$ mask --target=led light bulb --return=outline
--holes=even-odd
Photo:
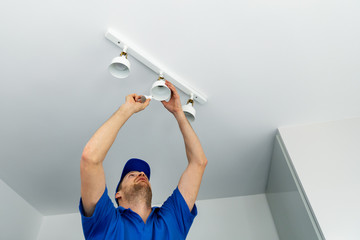
[[[142,103],[143,103],[148,99],[152,99],[152,96],[142,95],[140,99],[138,101]]]

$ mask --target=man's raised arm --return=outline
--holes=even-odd
[[[178,184],[178,187],[180,192],[184,198],[191,212],[194,205],[199,191],[201,182],[207,163],[207,159],[197,136],[187,119],[182,109],[180,98],[178,94],[176,89],[170,82],[166,81],[166,84],[170,89],[172,93],[171,99],[167,102],[164,101],[162,102],[165,108],[173,114],[177,121],[181,132],[183,136],[185,145],[186,153],[188,161],[188,165],[186,169],[183,173]]]
[[[143,103],[137,102],[141,97],[135,94],[126,96],[126,101],[93,135],[86,145],[83,151],[80,164],[81,188],[82,203],[86,216],[91,216],[95,209],[97,203],[104,192],[105,188],[105,176],[102,164],[120,129],[129,118],[135,113],[144,109],[149,105],[150,99]]]

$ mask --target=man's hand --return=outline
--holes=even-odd
[[[134,93],[135,94],[131,94],[127,96],[126,97],[126,101],[124,104],[125,108],[131,111],[131,113],[136,113],[145,109],[149,104],[151,100],[149,99],[148,99],[143,103],[140,102],[141,96],[138,95]]]
[[[171,97],[169,101],[168,102],[164,101],[162,101],[162,103],[166,109],[170,112],[175,115],[179,113],[183,113],[180,97],[174,85],[168,81],[166,79],[165,83],[171,91]]]

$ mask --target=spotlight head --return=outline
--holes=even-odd
[[[189,99],[187,103],[187,104],[182,106],[183,111],[186,117],[189,121],[190,122],[194,122],[195,120],[196,111],[194,107],[193,106],[193,100],[191,99]]]
[[[161,77],[156,81],[154,82],[150,91],[150,95],[156,100],[161,101],[163,101],[170,98],[171,94],[171,90],[167,87],[163,78]]]
[[[117,78],[127,78],[130,73],[130,63],[128,59],[127,58],[127,54],[126,52],[122,52],[120,56],[114,58],[109,66],[109,70],[112,75]]]

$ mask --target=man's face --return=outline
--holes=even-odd
[[[144,172],[135,171],[131,171],[124,177],[122,181],[120,186],[120,190],[118,190],[120,196],[126,201],[130,203],[133,202],[140,200],[146,200],[146,203],[151,206],[152,193],[151,186],[151,185],[147,177],[144,173]]]
[[[124,177],[122,182],[121,184],[121,188],[127,187],[129,186],[133,186],[138,184],[142,185],[146,185],[150,187],[151,190],[151,185],[147,177],[144,172],[135,171],[131,171]]]

